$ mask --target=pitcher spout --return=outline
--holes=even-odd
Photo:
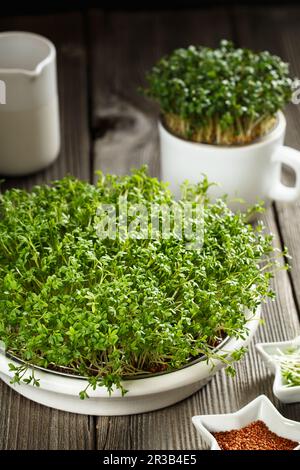
[[[44,68],[55,60],[56,53],[54,45],[47,39],[41,36],[27,32],[0,32],[0,75],[13,75],[17,74],[32,77],[38,77],[42,72]]]

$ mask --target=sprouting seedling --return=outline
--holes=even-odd
[[[159,103],[163,116],[163,121],[169,130],[179,136],[193,141],[217,144],[246,144],[268,132],[275,124],[277,111],[281,109],[291,100],[294,88],[294,81],[290,78],[288,65],[277,56],[265,51],[257,53],[245,48],[235,48],[232,42],[223,40],[217,49],[200,46],[191,46],[185,49],[178,49],[160,60],[147,75],[148,85],[145,93]]]
[[[289,387],[300,386],[300,347],[292,347],[284,350],[277,348],[277,354],[274,355],[273,358],[280,366],[282,376],[284,380],[284,384]]]

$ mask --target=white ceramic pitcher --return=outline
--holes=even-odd
[[[49,165],[55,160],[59,153],[60,147],[59,110],[58,102],[56,68],[56,51],[54,45],[44,37],[26,32],[5,32],[0,34],[0,79],[2,94],[2,99],[0,103],[0,175],[24,175],[40,170]]]

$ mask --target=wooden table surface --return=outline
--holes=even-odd
[[[159,153],[156,126],[157,109],[138,92],[137,88],[144,83],[144,74],[160,56],[178,47],[194,43],[216,46],[221,38],[233,39],[238,45],[270,50],[290,62],[292,73],[300,77],[300,7],[276,8],[218,7],[197,10],[126,12],[93,10],[86,12],[63,13],[47,15],[0,18],[0,30],[27,30],[45,35],[55,43],[58,53],[58,73],[61,117],[62,149],[58,161],[45,171],[26,178],[8,179],[4,186],[30,188],[33,184],[50,181],[70,173],[84,179],[93,180],[95,169],[126,174],[131,167],[148,163],[151,174],[159,176]],[[124,417],[91,417],[62,412],[39,405],[22,397],[0,382],[0,449],[199,449],[204,448],[191,423],[191,418],[194,414],[229,412],[235,411],[260,394],[266,394],[284,416],[300,421],[300,404],[284,405],[279,403],[272,394],[273,378],[258,358],[252,344],[244,360],[238,364],[236,378],[227,377],[223,371],[219,372],[207,386],[191,397],[169,408],[150,413]],[[273,281],[278,298],[263,307],[264,324],[256,335],[255,341],[279,341],[293,338],[300,333],[299,317],[300,297],[300,203],[292,205],[276,204],[264,215],[265,223],[275,235],[277,246],[287,245],[292,256],[291,272],[281,271]],[[286,143],[300,149],[300,105],[290,105],[287,110],[288,127]]]

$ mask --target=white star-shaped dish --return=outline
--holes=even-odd
[[[235,429],[240,429],[255,421],[260,420],[266,424],[270,430],[280,436],[299,443],[300,441],[300,423],[295,421],[289,420],[282,416],[267,397],[265,395],[261,395],[236,412],[229,414],[203,415],[193,417],[192,422],[203,439],[210,448],[210,450],[221,450],[217,442],[212,433],[216,432],[229,431]],[[299,444],[294,450],[300,450]]]
[[[290,348],[300,348],[300,335],[294,339],[289,341],[280,342],[264,343],[257,343],[256,347],[260,355],[268,368],[275,374],[275,378],[273,386],[273,392],[276,397],[281,401],[285,403],[291,403],[300,402],[300,386],[294,386],[290,387],[284,384],[282,377],[280,365],[279,361],[276,358],[280,352],[284,352]]]

